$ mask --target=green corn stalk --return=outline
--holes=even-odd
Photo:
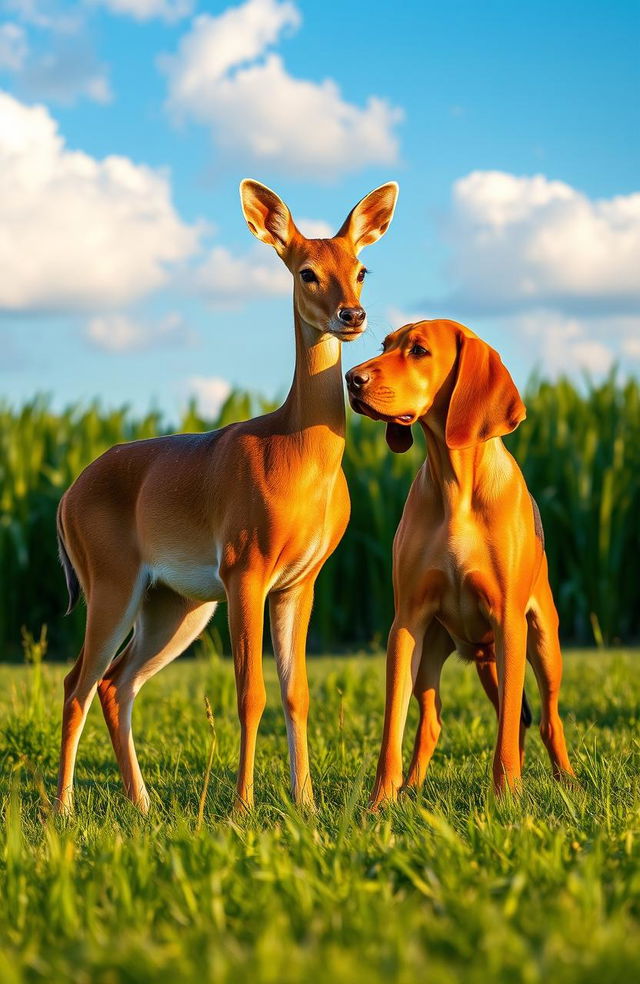
[[[593,644],[594,615],[604,644],[640,638],[640,582],[635,573],[640,541],[640,383],[632,378],[622,383],[613,374],[600,383],[532,380],[526,391],[527,420],[505,441],[525,472],[527,482],[540,507],[546,535],[550,574],[565,640]],[[84,621],[82,605],[67,620],[61,616],[66,606],[64,582],[59,569],[55,531],[55,512],[62,493],[89,462],[116,443],[150,437],[172,429],[156,411],[139,418],[126,408],[106,411],[98,402],[54,412],[46,398],[39,396],[17,410],[0,403],[0,659],[20,658],[22,626],[49,625],[51,657],[72,659],[81,644]],[[425,449],[417,427],[415,444],[405,455],[393,455],[386,446],[383,425],[349,412],[344,467],[351,493],[352,517],[345,537],[318,577],[309,648],[340,648],[384,643],[393,615],[390,550],[409,487],[423,459]],[[252,393],[232,392],[215,420],[206,420],[190,405],[176,429],[198,432],[273,408]],[[224,605],[214,622],[228,651]]]

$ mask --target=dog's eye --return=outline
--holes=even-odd
[[[422,346],[416,343],[412,347],[408,353],[413,356],[420,357],[426,356],[430,354],[428,350]]]
[[[317,278],[313,270],[309,268],[305,268],[300,271],[300,276],[303,282],[308,283],[312,283],[317,282]]]
[[[361,268],[357,275],[357,280],[359,283],[363,283],[365,278],[365,277],[369,271],[365,268]]]

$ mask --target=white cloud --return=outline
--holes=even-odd
[[[295,218],[295,223],[299,231],[308,239],[324,239],[331,238],[335,235],[335,231],[325,220],[303,218],[299,219]]]
[[[214,245],[189,278],[189,286],[212,305],[222,307],[232,307],[260,298],[288,295],[292,292],[292,277],[282,261],[273,250],[258,246],[242,254],[237,254],[220,245]],[[323,220],[303,218],[295,221],[299,229],[307,238],[330,238],[333,233],[328,223]]]
[[[508,340],[511,352],[518,348],[525,353],[531,370],[538,364],[546,376],[573,375],[583,370],[597,378],[608,372],[614,363],[619,363],[623,371],[625,358],[640,358],[640,316],[612,316],[576,317],[551,309],[538,308],[528,311],[470,320],[469,326],[485,338],[488,328],[497,349],[507,351],[504,342]],[[386,317],[393,331],[406,324],[451,315],[445,306],[438,311],[424,309],[419,312],[391,307],[386,310]]]
[[[114,309],[167,283],[170,268],[195,252],[201,230],[183,224],[172,203],[168,175],[123,157],[109,156],[100,162],[83,152],[68,150],[45,106],[26,106],[5,93],[0,93],[0,170],[3,178],[0,205],[0,310],[31,310]]]
[[[189,31],[181,40],[176,54],[160,58],[160,65],[169,78],[168,108],[175,119],[192,119],[210,127],[219,150],[263,166],[274,166],[288,174],[329,178],[374,164],[393,164],[398,158],[398,144],[394,129],[402,118],[402,111],[380,98],[371,96],[362,108],[346,101],[333,79],[318,83],[289,75],[281,57],[269,50],[286,33],[299,27],[301,19],[297,6],[290,0],[248,0],[242,5],[229,8],[216,17],[205,13],[195,18]]]
[[[17,77],[18,84],[30,97],[41,98],[64,105],[71,105],[81,98],[87,98],[102,105],[111,102],[113,98],[106,67],[97,62],[89,44],[83,38],[75,37],[56,42],[50,49],[29,59],[23,67]]]
[[[453,250],[450,270],[454,284],[454,298],[471,310],[491,312],[546,306],[572,313],[630,311],[640,303],[640,278],[637,271],[640,252],[640,193],[594,201],[564,182],[550,180],[544,176],[521,177],[498,171],[476,171],[457,181],[453,188],[453,209],[449,229]]]
[[[193,8],[194,0],[89,0],[95,5],[101,5],[114,14],[128,15],[139,21],[145,21],[155,18],[159,18],[169,23],[174,22],[190,14]]]
[[[154,349],[161,347],[179,347],[192,346],[197,340],[197,334],[188,327],[180,314],[176,312],[171,312],[156,322],[136,319],[124,314],[115,313],[97,316],[89,320],[84,330],[85,339],[93,346],[103,351],[117,354]]]
[[[8,6],[20,20],[31,28],[28,42],[25,30],[20,24],[10,23],[0,26],[0,69],[13,73],[17,94],[70,106],[83,97],[104,105],[113,99],[106,66],[98,61],[92,46],[81,7],[73,9],[59,7],[55,2],[48,3],[29,0],[10,0]]]
[[[214,246],[192,276],[192,283],[194,290],[215,306],[235,306],[257,298],[290,294],[292,289],[291,274],[273,251],[258,247],[243,255],[234,254],[222,246]]]
[[[19,71],[22,67],[28,54],[28,46],[25,31],[21,26],[10,22],[0,23],[0,71]]]
[[[509,317],[503,323],[504,330],[510,337],[518,336],[528,352],[540,360],[541,365],[547,375],[556,376],[585,371],[597,377],[608,372],[616,358],[617,343],[616,334],[620,335],[627,327],[608,319],[581,319],[550,310],[541,309]]]
[[[386,317],[391,326],[391,330],[394,331],[407,324],[415,323],[424,320],[429,320],[433,318],[437,318],[439,315],[435,313],[430,313],[425,310],[419,313],[412,312],[391,305],[386,312]]]
[[[230,383],[219,377],[192,376],[188,379],[186,385],[189,396],[195,399],[198,409],[204,416],[215,417],[218,413],[231,391]]]
[[[67,7],[56,0],[4,0],[4,5],[6,9],[17,16],[21,21],[39,29],[52,31],[60,34],[77,32],[80,28],[84,19],[81,7],[78,3]]]
[[[437,304],[438,311],[476,325],[478,320],[524,347],[532,366],[538,361],[545,372],[554,375],[584,370],[596,376],[606,373],[614,362],[622,363],[640,349],[635,340],[640,336],[640,278],[637,271],[640,252],[640,193],[594,200],[562,181],[553,181],[542,175],[522,177],[499,171],[475,171],[453,185],[453,207],[446,225],[451,251],[448,267],[452,292]]]
[[[622,347],[622,351],[624,355],[632,359],[640,359],[640,319],[638,319],[636,327],[635,333],[623,340]]]

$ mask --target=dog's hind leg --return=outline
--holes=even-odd
[[[541,698],[541,715],[540,732],[550,758],[555,779],[564,775],[574,775],[568,756],[558,705],[562,673],[562,658],[558,634],[558,618],[548,579],[546,556],[536,583],[530,608],[527,614],[528,628],[527,656],[536,676]]]

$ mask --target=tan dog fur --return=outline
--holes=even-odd
[[[419,422],[426,437],[427,457],[413,483],[394,542],[393,565],[395,616],[388,643],[385,721],[372,804],[395,798],[403,782],[402,740],[412,688],[420,707],[420,720],[406,786],[421,784],[441,730],[440,673],[447,656],[455,649],[465,658],[476,661],[481,681],[498,711],[498,732],[492,771],[495,791],[519,786],[522,760],[521,714],[526,660],[533,666],[542,701],[541,731],[556,777],[572,774],[557,705],[562,672],[557,615],[549,585],[543,537],[537,509],[518,466],[500,439],[525,419],[525,409],[514,383],[496,352],[463,325],[439,319],[407,325],[386,338],[383,353],[346,373],[353,409],[386,422],[388,444],[397,453],[408,449],[412,441],[410,425]]]

